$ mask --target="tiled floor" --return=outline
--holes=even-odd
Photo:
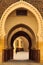
[[[0,63],[0,65],[43,65],[43,64],[37,63],[31,61],[27,62],[22,62],[16,61],[18,62],[14,61],[11,61],[9,62],[9,61],[4,63]]]

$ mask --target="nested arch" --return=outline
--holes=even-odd
[[[30,31],[35,37],[35,34],[29,26],[28,26],[24,24],[18,24],[13,27],[12,28],[9,32],[8,35],[9,37],[11,33],[17,29],[22,28],[24,28]],[[33,34],[33,33],[34,33],[34,34]]]
[[[28,26],[24,24],[19,24],[15,26],[9,31],[9,33],[7,35],[7,45],[9,49],[11,44],[12,45],[13,42],[17,37],[22,36],[26,37],[28,40],[28,41],[32,42],[32,45],[35,45],[36,43],[36,38],[35,34],[32,29]]]
[[[10,44],[11,42],[11,46],[13,49],[13,43],[16,38],[22,36],[26,38],[28,40],[29,44],[29,48],[30,50],[32,46],[32,42],[31,39],[27,33],[23,31],[20,31],[16,33],[12,36],[11,40]]]
[[[1,18],[2,31],[1,35],[2,33],[4,37],[4,35],[6,35],[4,27],[6,20],[9,14],[13,11],[18,8],[22,8],[20,7],[25,8],[28,10],[33,13],[37,20],[38,24],[38,35],[40,32],[39,33],[41,26],[42,18],[40,14],[37,9],[30,4],[24,1],[20,1],[18,2],[17,2],[8,7],[3,14]]]

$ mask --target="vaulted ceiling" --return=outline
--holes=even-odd
[[[0,0],[0,19],[3,13],[6,9],[7,8],[12,4],[20,0]],[[43,18],[43,0],[23,0],[31,4],[38,9],[42,16]]]

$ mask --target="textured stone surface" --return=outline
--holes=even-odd
[[[43,0],[23,0],[28,2],[38,9],[42,16],[43,16]]]
[[[3,13],[6,9],[7,8],[12,4],[20,0],[0,0],[0,17],[1,17]]]
[[[6,9],[8,7],[13,3],[17,2],[18,1],[20,0],[0,0],[0,17],[1,17],[3,13]],[[43,17],[43,0],[23,0],[26,1],[36,7],[40,12]]]
[[[0,17],[1,17],[3,13],[6,9],[8,7],[13,3],[17,2],[18,1],[20,0],[0,0]],[[23,0],[26,1],[36,7],[40,12],[43,17],[43,0]]]

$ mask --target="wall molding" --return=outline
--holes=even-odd
[[[33,6],[30,4],[24,1],[20,1],[15,3],[14,3],[5,10],[1,18],[1,28],[0,26],[1,30],[1,33],[0,33],[3,37],[4,36],[6,35],[4,27],[5,25],[6,20],[10,13],[14,11],[15,9],[19,8],[23,7],[21,8],[26,8],[28,10],[33,13],[34,17],[35,16],[38,23],[38,31],[37,36],[40,38],[38,39],[42,41],[41,33],[42,35],[41,29],[42,29],[41,25],[42,21],[42,17],[38,10]]]

